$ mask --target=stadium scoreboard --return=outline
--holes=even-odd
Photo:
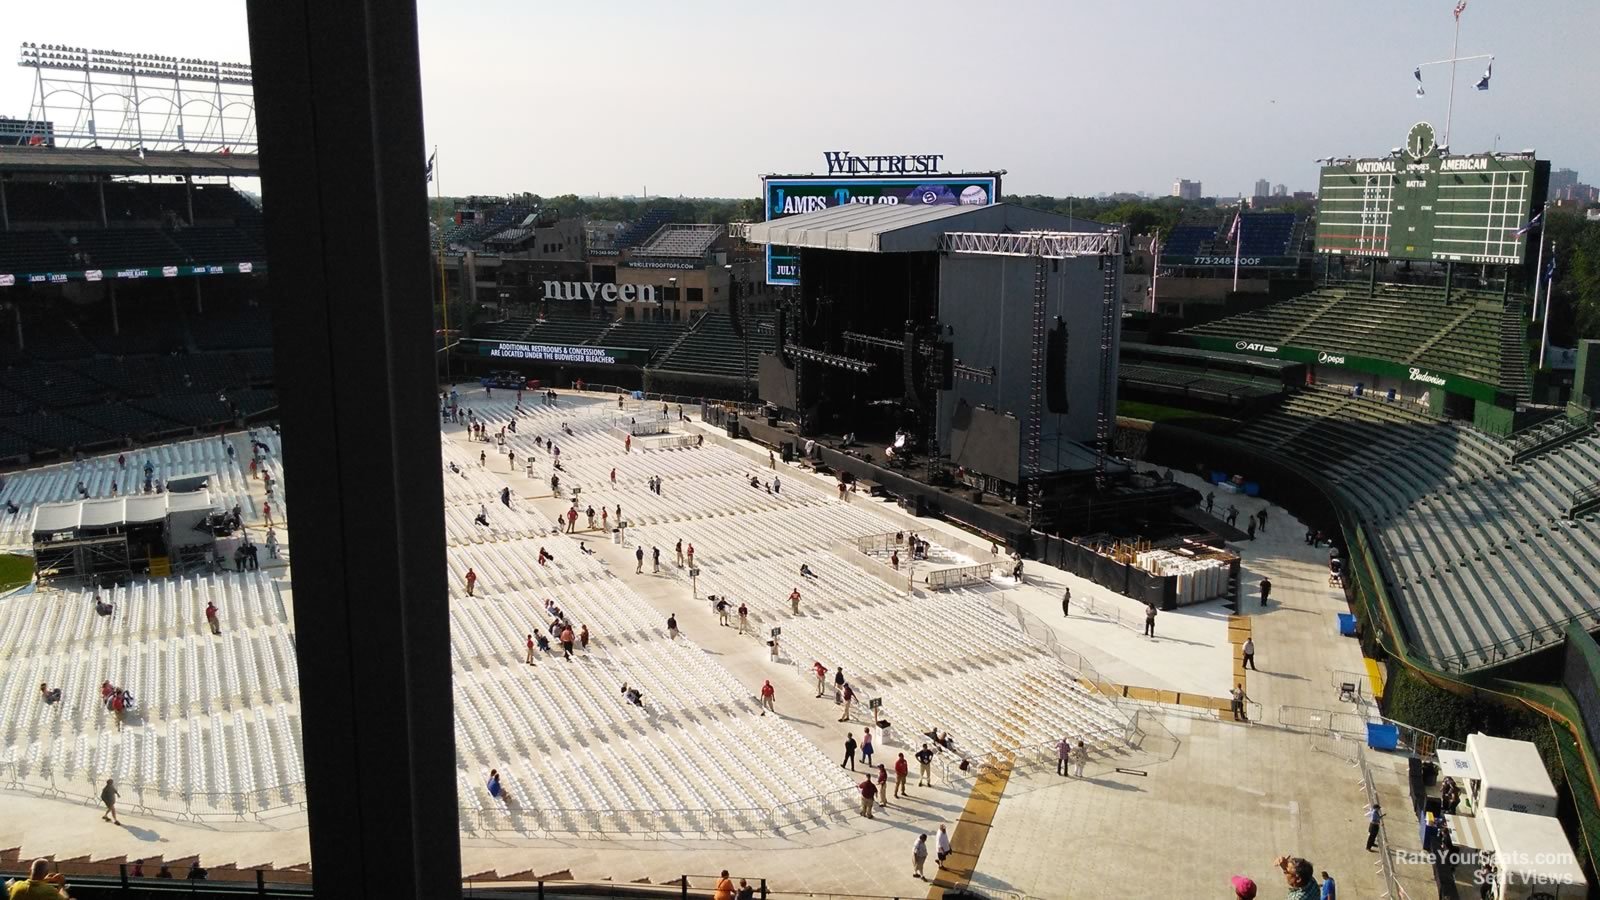
[[[1435,143],[1431,126],[1419,122],[1398,154],[1386,158],[1340,161],[1320,169],[1316,250],[1321,254],[1417,260],[1517,265],[1528,262],[1526,234],[1517,233],[1544,204],[1550,164],[1535,159],[1532,153],[1500,153],[1456,156],[1443,154]]]

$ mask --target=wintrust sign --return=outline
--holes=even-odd
[[[647,285],[549,281],[542,281],[544,299],[548,301],[555,300],[613,303],[619,302],[630,303],[637,302],[658,303],[654,286]]]
[[[1431,384],[1437,386],[1445,386],[1447,382],[1446,378],[1412,366],[1409,370],[1409,379],[1412,381],[1417,381]]]

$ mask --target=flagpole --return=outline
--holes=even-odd
[[[1236,213],[1235,232],[1235,247],[1232,290],[1235,294],[1238,290],[1240,250],[1242,245],[1242,209]]]
[[[1453,45],[1451,64],[1451,75],[1446,124],[1443,143],[1446,148],[1450,146],[1451,123],[1453,114],[1453,102],[1455,89],[1457,58],[1459,49],[1459,36],[1461,8],[1458,7],[1455,16],[1455,35]]]
[[[448,300],[445,269],[444,236],[441,229],[438,259],[440,275],[440,294],[443,328],[443,361],[446,385],[450,383],[450,367],[449,360],[450,332],[448,313]],[[433,152],[433,180],[435,187],[437,203],[442,204],[442,190],[437,161],[437,147],[435,144]]]
[[[1530,317],[1530,322],[1537,320],[1540,283],[1542,279],[1545,244],[1543,237],[1542,222],[1539,231],[1539,247],[1535,272],[1532,311]]]
[[[1544,369],[1548,341],[1549,325],[1549,320],[1552,307],[1554,271],[1551,271],[1546,281],[1545,290],[1545,304],[1540,349],[1537,369]],[[1553,241],[1550,249],[1553,255],[1556,249]]]
[[[1150,311],[1153,315],[1156,311],[1157,283],[1159,272],[1159,232],[1155,230],[1152,234],[1151,250],[1152,262],[1152,268],[1150,290]]]

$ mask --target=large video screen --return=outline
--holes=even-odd
[[[854,203],[886,204],[985,205],[997,202],[1000,186],[998,176],[935,176],[920,178],[834,177],[764,177],[763,188],[766,221]],[[767,246],[767,283],[771,285],[799,285],[799,253],[795,248]]]
[[[1431,139],[1431,129],[1420,123],[1400,153],[1386,158],[1343,161],[1321,168],[1315,248],[1320,254],[1513,265],[1527,262],[1527,235],[1517,233],[1544,202],[1548,179],[1548,163],[1536,160],[1531,154],[1442,155]]]

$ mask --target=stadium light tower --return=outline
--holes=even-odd
[[[28,118],[39,123],[52,122],[49,137],[54,143],[74,147],[141,148],[151,150],[215,149],[253,153],[257,149],[252,69],[249,64],[22,42],[17,65],[34,71],[34,85]]]

